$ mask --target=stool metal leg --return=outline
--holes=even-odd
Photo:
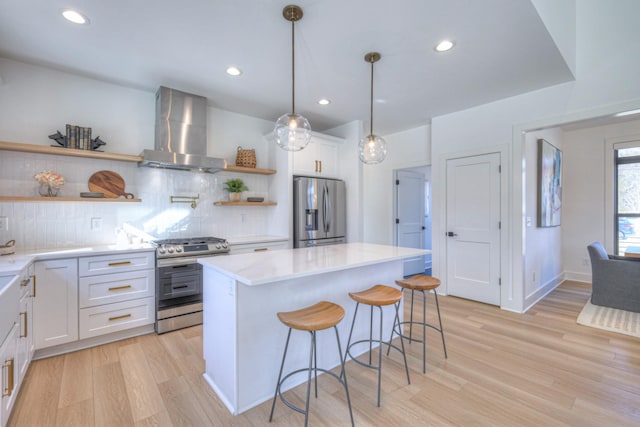
[[[316,340],[315,342],[316,335],[315,331],[310,331],[311,337],[310,353],[309,362],[309,368],[307,386],[306,400],[305,409],[304,416],[305,414],[304,426],[306,427],[308,424],[309,405],[310,397],[311,378],[312,374],[312,369],[315,353]],[[315,375],[317,376],[317,371]],[[317,377],[316,381],[317,384]]]
[[[422,289],[423,301],[423,336],[422,340],[423,360],[423,373],[426,373],[426,341],[427,337],[426,332],[426,328],[427,324],[426,319],[426,311],[427,299],[426,292]]]
[[[402,334],[399,335],[401,344],[403,358],[405,366],[406,375],[407,375],[408,384],[410,384],[410,380],[407,361],[406,358],[406,354]],[[400,324],[399,315],[399,310],[400,302],[399,302],[395,304],[394,303],[395,309],[395,314],[398,324]],[[391,342],[389,342],[389,347],[391,344]]]
[[[410,329],[409,340],[410,345],[412,342],[412,334],[413,320],[414,300],[414,291],[412,288],[411,293],[411,305],[409,329]]]
[[[342,377],[342,373],[344,373],[343,385],[345,389],[352,427],[355,425],[352,410],[347,382],[347,378],[345,368],[345,362],[342,356],[342,352],[337,326],[333,326],[336,336],[338,351],[339,355],[341,364],[341,374],[339,379],[343,378]]]
[[[269,420],[271,423],[273,416],[275,407],[276,399],[278,395],[279,390],[286,356],[292,330],[293,329],[289,328],[282,360],[278,378],[275,391],[271,410]]]
[[[383,352],[382,345],[383,341],[382,340],[383,316],[383,311],[381,307],[378,307],[380,312],[379,339],[379,348],[378,353],[379,351],[378,372],[378,379],[377,402],[377,406],[380,407],[380,398],[381,382],[382,360],[382,350]],[[369,354],[371,360],[371,350]],[[371,346],[371,340],[370,343]]]
[[[448,358],[447,353],[444,334],[442,323],[439,306],[438,300],[438,296],[436,291],[434,288],[434,293],[437,311],[440,329],[445,357],[446,358]]]

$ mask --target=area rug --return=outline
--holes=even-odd
[[[640,337],[640,313],[626,311],[612,308],[593,305],[589,300],[584,307],[578,317],[577,322],[579,324],[605,330],[636,337]]]

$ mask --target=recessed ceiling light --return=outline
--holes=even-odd
[[[62,12],[63,17],[69,21],[74,23],[84,25],[82,24],[87,24],[89,23],[89,19],[87,17],[80,13],[76,11],[71,9],[67,9]]]
[[[325,106],[323,105],[329,105],[331,102],[331,100],[325,98],[318,100],[318,104]]]
[[[449,50],[453,48],[454,44],[454,42],[449,40],[443,40],[437,44],[435,48],[436,52],[444,52]]]
[[[231,66],[226,69],[226,73],[232,76],[240,76],[242,73],[242,71],[238,68],[234,66]]]

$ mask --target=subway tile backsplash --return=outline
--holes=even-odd
[[[268,180],[265,176],[223,172],[207,174],[162,169],[140,168],[134,163],[62,156],[0,151],[0,195],[38,197],[38,184],[32,176],[43,170],[51,170],[65,177],[65,183],[58,196],[67,197],[78,197],[81,192],[89,191],[88,180],[93,173],[102,170],[114,171],[122,176],[126,184],[125,191],[142,199],[142,203],[118,203],[86,200],[78,202],[0,202],[0,217],[8,217],[8,230],[0,230],[0,244],[15,238],[17,250],[34,250],[108,244],[116,243],[116,230],[126,224],[128,229],[143,230],[148,236],[160,238],[209,235],[227,238],[238,236],[264,234],[267,229],[267,212],[265,207],[232,207],[214,206],[213,202],[227,199],[227,193],[223,189],[223,182],[231,178],[242,178],[250,189],[249,195],[268,197]],[[188,203],[170,203],[170,196],[199,196],[196,209],[192,209]],[[92,218],[101,218],[100,229],[92,229]]]

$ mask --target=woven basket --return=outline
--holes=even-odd
[[[243,149],[240,145],[237,149],[236,163],[235,161],[236,166],[246,167],[251,168],[255,168],[257,163],[256,158],[255,149]]]

